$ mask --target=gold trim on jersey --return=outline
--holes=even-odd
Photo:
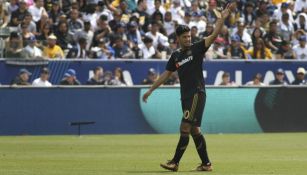
[[[191,109],[190,118],[191,122],[194,118],[194,114],[197,106],[198,100],[198,93],[196,93],[193,98],[193,101]]]

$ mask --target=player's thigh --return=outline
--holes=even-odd
[[[189,123],[194,126],[200,126],[201,124],[202,117],[205,106],[206,98],[206,94],[201,92],[199,93],[197,93],[191,98],[186,99],[182,101],[183,116],[182,121],[183,122]]]

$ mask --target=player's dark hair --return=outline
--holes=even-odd
[[[188,26],[184,25],[179,25],[176,29],[176,35],[179,36],[183,34],[183,33],[190,32],[190,28]]]

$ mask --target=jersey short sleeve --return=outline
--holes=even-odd
[[[175,61],[175,53],[173,53],[170,58],[166,66],[166,70],[168,71],[175,72],[177,69]]]

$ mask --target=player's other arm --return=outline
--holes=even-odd
[[[168,79],[172,74],[174,72],[170,71],[166,70],[167,71],[164,71],[161,75],[154,83],[150,88],[143,96],[143,100],[146,104],[148,98],[155,89],[156,89],[167,80],[168,80]]]
[[[228,17],[235,7],[235,2],[231,2],[226,8],[226,9],[221,12],[220,12],[216,10],[214,11],[216,16],[217,16],[217,21],[215,25],[215,28],[212,34],[209,36],[205,38],[204,37],[205,43],[205,47],[210,47],[210,46],[215,40],[221,31],[224,25],[224,22],[227,17]]]

